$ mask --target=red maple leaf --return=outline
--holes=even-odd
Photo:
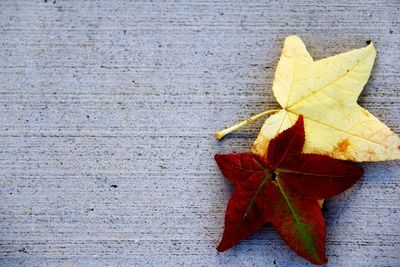
[[[338,160],[325,155],[309,154],[302,154],[305,139],[303,117],[299,116],[297,123],[270,141],[267,153],[262,157],[252,153],[215,155],[215,159],[223,175],[235,184],[236,188],[229,201],[225,216],[225,226],[222,240],[217,248],[220,252],[229,249],[258,230],[261,226],[268,222],[272,223],[282,238],[294,251],[314,264],[322,264],[327,262],[325,254],[325,222],[317,200],[329,198],[342,192],[353,185],[363,175],[363,170],[353,162]]]

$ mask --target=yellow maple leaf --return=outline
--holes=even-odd
[[[304,117],[304,121],[306,137],[303,153],[311,153],[324,154],[340,159],[358,161],[375,161],[400,159],[400,138],[384,124],[357,103],[357,99],[368,79],[376,56],[376,51],[372,43],[363,48],[357,49],[320,60],[314,61],[307,51],[305,45],[298,36],[288,36],[285,41],[284,47],[279,61],[273,83],[273,90],[275,97],[282,108],[266,120],[252,148],[253,152],[261,155],[266,153],[269,141],[279,133],[293,125],[301,113]],[[218,138],[239,127],[252,122],[262,116],[271,112],[267,111],[252,118],[223,132],[216,133]]]

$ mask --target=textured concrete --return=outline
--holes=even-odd
[[[248,150],[261,126],[259,122],[219,142],[213,139],[213,132],[256,113],[278,106],[270,90],[275,68],[285,36],[296,33],[303,38],[313,56],[317,59],[365,45],[366,40],[373,40],[378,51],[378,57],[371,78],[360,99],[362,104],[399,134],[400,107],[400,1],[277,1],[262,3],[255,1],[239,2],[185,1],[178,3],[164,2],[94,1],[1,1],[0,6],[0,254],[0,266],[85,265],[156,265],[307,266],[307,262],[290,251],[269,225],[227,253],[219,254],[214,250],[222,233],[224,210],[233,186],[220,175],[213,160],[214,153]],[[400,187],[399,164],[395,162],[364,164],[366,174],[362,180],[349,191],[329,201],[325,213],[327,224],[327,253],[331,266],[400,266]]]

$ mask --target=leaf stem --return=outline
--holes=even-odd
[[[245,126],[253,123],[259,119],[267,115],[269,115],[277,112],[281,110],[279,109],[274,109],[266,111],[253,116],[245,120],[230,127],[216,133],[215,136],[217,140],[219,140],[223,138],[226,135]]]

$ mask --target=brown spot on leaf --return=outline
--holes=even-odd
[[[350,143],[347,138],[340,140],[335,146],[334,146],[332,151],[331,154],[332,157],[341,159],[350,160],[355,160],[353,152],[348,149],[350,145]]]
[[[335,150],[339,151],[338,152],[344,153],[348,150],[347,149],[350,145],[349,141],[346,139],[341,140],[337,145],[337,148]]]

